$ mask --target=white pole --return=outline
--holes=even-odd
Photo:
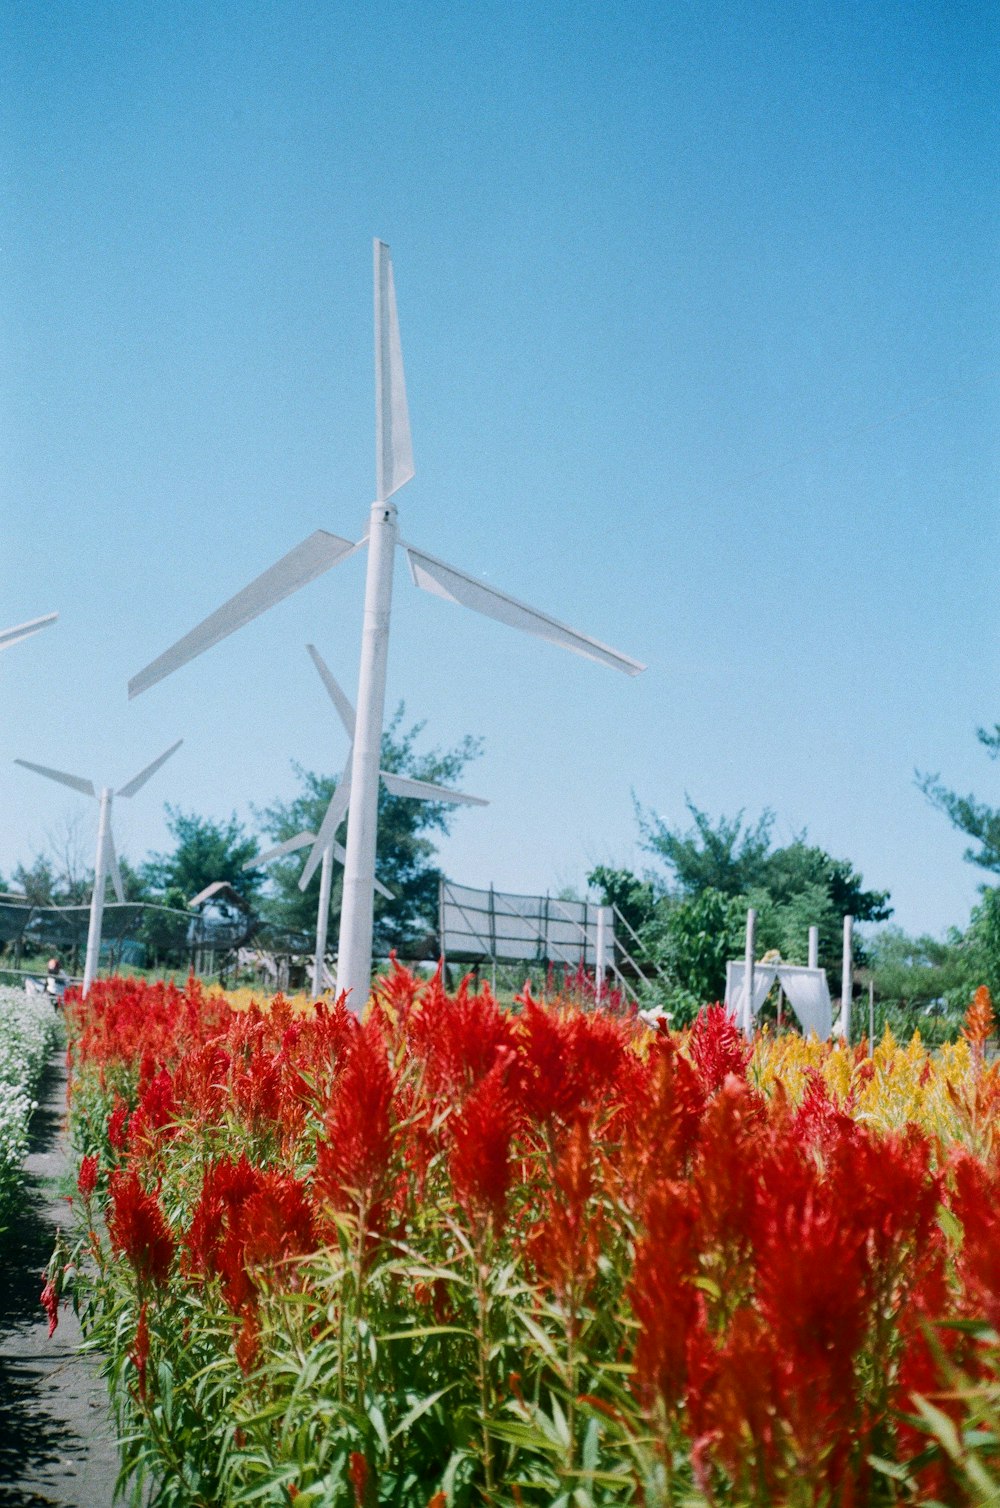
[[[853,916],[844,916],[842,971],[842,1004],[839,1031],[845,1042],[850,1044],[851,1022],[851,1001],[853,982],[853,961],[852,946]]]
[[[321,868],[313,976],[313,996],[317,998],[323,993],[325,959],[328,929],[332,883],[333,850],[331,845],[324,851]]]
[[[348,990],[348,1006],[359,1015],[367,1003],[371,982],[373,910],[380,763],[395,547],[397,540],[397,510],[392,502],[375,502],[371,508],[361,653],[338,955],[337,994]]]
[[[108,838],[113,789],[105,787],[101,790],[100,800],[94,886],[91,903],[83,985],[83,994],[87,994],[98,972],[104,901],[106,884]]]
[[[819,927],[814,925],[809,927],[808,936],[808,967],[814,969],[818,967],[819,963]]]
[[[755,908],[748,908],[746,926],[743,1015],[742,1028],[749,1037],[753,1031],[753,1002],[756,924],[757,914]]]
[[[597,915],[595,974],[596,999],[599,1004],[604,996],[607,963],[606,956],[607,952],[606,931],[607,911],[603,904],[598,906]]]

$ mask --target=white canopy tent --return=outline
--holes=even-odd
[[[825,972],[823,968],[799,966],[778,961],[754,963],[752,981],[751,1017],[756,1017],[776,979],[782,986],[805,1034],[814,1032],[821,1039],[829,1038],[832,1031],[832,1004]],[[727,962],[725,1006],[737,1022],[745,1021],[746,963],[741,960]]]

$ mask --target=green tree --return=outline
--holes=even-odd
[[[970,923],[963,939],[966,956],[966,976],[961,994],[953,994],[953,1007],[964,1012],[975,989],[982,984],[987,985],[994,1000],[1000,1004],[1000,887],[983,886],[980,893],[981,898],[972,911]]]
[[[259,852],[258,840],[246,832],[234,813],[226,823],[199,816],[166,804],[168,828],[176,843],[171,852],[151,854],[140,870],[141,879],[157,897],[165,902],[168,892],[186,908],[191,898],[215,881],[226,881],[245,902],[248,910],[253,911],[255,898],[264,882],[264,875],[258,870],[246,870],[243,866]]]
[[[637,802],[636,811],[643,847],[666,865],[674,888],[680,895],[695,896],[710,888],[728,897],[743,894],[762,881],[770,846],[774,815],[766,809],[755,826],[744,825],[742,811],[733,819],[721,818],[714,826],[708,815],[696,807],[688,796],[685,801],[694,825],[685,831],[671,828],[654,812],[646,813]]]
[[[876,992],[881,1002],[895,1010],[911,1031],[919,1023],[917,1018],[920,1012],[937,1003],[956,996],[968,1003],[970,967],[970,952],[961,933],[953,931],[945,942],[926,935],[911,938],[900,927],[883,928],[869,942],[869,956]]]
[[[657,886],[649,877],[641,879],[628,869],[598,866],[587,874],[587,883],[600,893],[602,904],[606,906],[614,905],[637,934],[653,919],[659,898]]]
[[[962,796],[942,785],[939,774],[930,775],[917,773],[916,779],[919,788],[932,804],[946,815],[957,829],[973,840],[974,845],[966,849],[964,856],[966,860],[994,873],[1000,872],[1000,810],[978,801],[972,794]],[[1000,724],[996,724],[991,732],[981,728],[977,730],[977,737],[992,759],[1000,758]]]
[[[729,960],[742,955],[745,926],[745,905],[742,897],[730,897],[711,887],[707,887],[697,894],[665,900],[642,934],[647,952],[672,981],[673,989],[665,1004],[676,1026],[690,1023],[703,1003],[721,1000],[725,991],[726,965]]]
[[[785,908],[805,895],[815,902],[822,895],[836,916],[852,915],[858,922],[884,921],[891,915],[888,891],[864,890],[862,878],[848,861],[836,859],[800,835],[783,847],[771,848],[774,814],[766,809],[755,825],[744,824],[742,810],[733,820],[723,816],[716,822],[685,798],[694,825],[685,831],[670,828],[655,813],[647,816],[638,808],[642,845],[665,864],[669,872],[668,889],[681,896],[697,896],[709,888],[729,897],[767,894],[771,908]]]
[[[382,785],[379,794],[376,874],[393,895],[392,902],[376,894],[374,944],[377,953],[396,948],[405,953],[437,931],[439,870],[433,861],[436,850],[432,835],[448,833],[456,808],[444,803],[419,801],[391,795]],[[481,753],[480,740],[467,736],[453,749],[418,753],[416,745],[425,725],[421,722],[404,731],[405,708],[401,703],[382,738],[381,767],[387,771],[447,786],[456,784],[467,764]],[[299,853],[268,867],[269,891],[263,906],[266,921],[277,928],[311,938],[315,931],[319,881],[318,870],[304,894],[298,887],[304,857]],[[278,800],[255,814],[264,832],[277,844],[304,830],[317,831],[337,784],[337,777],[317,774],[293,765],[301,789],[290,801]],[[342,868],[334,864],[330,933],[336,939],[342,895]]]
[[[29,868],[20,862],[13,872],[12,885],[14,890],[23,894],[32,905],[41,906],[50,906],[55,904],[56,878],[51,860],[42,855],[35,855]]]
[[[757,909],[757,954],[776,949],[787,962],[806,963],[809,927],[819,928],[819,957],[835,993],[839,990],[843,917],[850,914],[859,922],[885,921],[892,914],[888,892],[865,889],[862,877],[847,860],[837,859],[799,835],[783,847],[772,847],[773,814],[766,810],[756,823],[745,823],[743,813],[715,822],[686,798],[693,826],[674,829],[636,804],[643,846],[664,864],[667,874],[639,877],[626,870],[595,869],[588,878],[602,893],[605,903],[618,905],[640,935],[642,948],[634,953],[640,965],[649,964],[668,977],[673,994],[664,1003],[677,1020],[687,1019],[697,1004],[720,998],[724,994],[726,961],[742,957],[747,906]],[[857,944],[856,958],[864,962],[863,945]]]

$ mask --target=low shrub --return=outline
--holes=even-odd
[[[23,989],[0,986],[0,1230],[4,1226],[21,1180],[21,1165],[27,1150],[29,1122],[36,1105],[35,1098],[45,1065],[57,1039],[58,1020],[50,999],[43,994],[28,994]]]

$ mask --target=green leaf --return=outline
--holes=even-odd
[[[590,1417],[584,1436],[581,1454],[581,1460],[584,1471],[588,1473],[592,1473],[597,1470],[599,1458],[600,1438],[600,1428],[596,1417]]]
[[[465,1327],[446,1325],[436,1325],[393,1331],[379,1334],[377,1338],[380,1343],[410,1339],[418,1339],[436,1335],[449,1334],[475,1338],[475,1332],[471,1329]]]
[[[446,1394],[459,1384],[457,1380],[448,1384],[429,1396],[414,1403],[397,1427],[393,1430],[391,1439],[395,1440],[398,1436],[406,1434],[414,1422],[427,1412]]]
[[[374,1428],[384,1452],[388,1456],[390,1452],[390,1439],[386,1426],[384,1415],[379,1405],[373,1399],[367,1406],[366,1413]]]

